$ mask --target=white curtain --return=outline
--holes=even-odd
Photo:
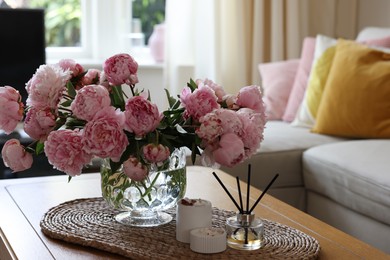
[[[228,93],[235,93],[243,86],[261,83],[257,67],[259,63],[300,57],[302,41],[305,36],[314,36],[319,33],[335,37],[353,37],[356,33],[356,26],[357,0],[213,0],[167,0],[166,13],[166,52],[165,73],[166,87],[174,94],[179,94],[182,88],[190,78],[208,78],[223,86]]]

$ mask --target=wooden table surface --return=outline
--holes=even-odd
[[[66,201],[81,198],[100,197],[100,174],[86,174],[73,178],[69,184],[66,176],[41,177],[5,180],[0,180],[0,238],[4,242],[0,242],[0,259],[108,259],[122,259],[122,257],[95,249],[71,244],[46,237],[41,231],[39,225],[42,216],[52,207]],[[389,259],[388,255],[286,204],[266,194],[255,210],[256,216],[284,224],[297,229],[317,239],[321,245],[320,259]],[[186,196],[190,198],[200,198],[210,200],[214,206],[223,209],[236,210],[234,205],[213,176],[211,172],[215,171],[233,195],[237,195],[236,178],[217,170],[196,166],[189,166],[187,172],[188,182]],[[259,189],[251,188],[250,200],[252,205],[261,193]],[[245,190],[246,186],[243,182],[241,188]]]

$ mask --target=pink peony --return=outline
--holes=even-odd
[[[222,109],[217,109],[219,110],[215,110],[215,112],[220,119],[221,121],[221,125],[223,130],[223,134],[228,133],[234,133],[238,135],[241,135],[243,126],[241,121],[239,117],[236,112],[232,110]]]
[[[214,142],[216,138],[224,134],[229,133],[234,133],[241,136],[243,126],[241,121],[239,117],[235,111],[219,108],[209,113],[202,117],[201,117],[200,121],[201,125],[196,131],[197,135],[204,140],[209,143]]]
[[[240,89],[239,94],[238,93],[236,104],[241,107],[253,109],[256,112],[262,112],[265,110],[264,105],[262,98],[260,89],[259,87],[255,85],[250,85],[252,86],[247,86]]]
[[[199,78],[196,82],[198,86],[200,83],[204,83],[202,84],[206,85],[212,89],[213,89],[218,99],[218,102],[221,102],[226,94],[226,93],[222,86],[219,85],[215,83],[211,80],[207,79],[203,80],[199,80]]]
[[[211,112],[200,118],[200,125],[198,129],[196,129],[196,133],[200,138],[209,143],[214,142],[223,132],[222,122],[220,117],[215,113]]]
[[[250,119],[251,124],[254,124],[262,134],[263,130],[264,132],[264,128],[267,121],[266,118],[265,111],[264,109],[261,113],[257,113],[253,110],[248,108],[242,108],[237,111],[238,116],[241,118],[242,115]]]
[[[232,133],[227,133],[222,136],[219,143],[219,148],[213,151],[213,156],[216,162],[220,164],[225,166],[232,167],[239,163],[243,161],[245,157],[244,145],[242,141],[236,134]]]
[[[27,113],[25,120],[24,127],[24,131],[32,138],[36,140],[45,141],[49,133],[52,131],[56,124],[56,117],[53,113],[52,109],[48,108],[42,109],[36,109],[35,107],[31,107]]]
[[[39,109],[48,107],[56,109],[59,102],[65,89],[66,83],[70,77],[70,71],[64,71],[57,65],[41,65],[33,76],[29,81],[26,86],[27,91],[29,94],[27,101],[27,105],[33,106]]]
[[[187,86],[185,86],[182,90],[182,91],[180,95],[180,100],[183,105],[187,103],[188,101],[189,103],[188,99],[192,93],[191,89]]]
[[[131,180],[136,181],[142,181],[146,178],[148,174],[148,170],[137,158],[133,157],[128,157],[130,158],[123,162],[123,170],[124,172]]]
[[[158,145],[154,144],[148,144],[143,147],[143,154],[146,160],[152,163],[159,163],[163,162],[168,159],[170,155],[170,151],[169,148],[163,145],[159,144]]]
[[[137,72],[138,68],[138,64],[130,55],[126,54],[117,54],[107,59],[104,63],[103,67],[105,75],[109,82],[113,85],[119,85],[123,84],[134,85],[138,82]]]
[[[26,151],[24,147],[20,144],[19,140],[15,139],[9,139],[4,145],[2,151],[2,156],[5,167],[6,166],[10,168],[15,172],[23,171],[30,168],[33,162],[33,159],[31,154],[27,152]]]
[[[105,87],[98,85],[88,85],[79,90],[74,100],[71,105],[71,108],[75,116],[80,119],[91,121],[97,112],[106,108],[111,105],[111,101],[109,93]]]
[[[0,87],[0,129],[4,130],[6,134],[10,134],[16,127],[18,123],[22,120],[23,116],[23,112],[24,106],[21,101],[21,97],[18,91],[13,88],[9,86]]]
[[[99,84],[101,75],[101,71],[97,69],[89,69],[85,75],[83,76],[82,81],[82,85],[86,86],[87,85],[94,85]]]
[[[84,68],[79,64],[74,61],[75,60],[69,59],[63,59],[59,61],[58,65],[65,71],[69,70],[72,76],[75,77],[79,76],[80,74],[84,72]]]
[[[187,93],[185,97],[181,98],[182,103],[185,108],[185,117],[191,117],[198,122],[200,118],[215,109],[217,109],[221,106],[217,102],[217,97],[214,92],[210,87],[206,86],[201,83],[195,91],[191,94]]]
[[[52,131],[45,142],[44,150],[50,164],[51,164],[57,169],[64,172],[69,175],[72,176],[80,175],[82,170],[83,166],[87,164],[92,160],[92,156],[83,150],[82,141],[82,131],[74,130],[69,130],[67,129],[65,130]]]
[[[135,134],[138,137],[142,137],[148,133],[155,130],[159,124],[162,117],[159,112],[157,106],[141,96],[136,96],[129,99],[126,103],[124,114],[125,114],[125,129],[130,132]]]
[[[113,107],[108,107],[108,108],[98,111],[92,121],[90,121],[85,125],[82,143],[86,152],[93,155],[103,158],[111,158],[112,161],[118,162],[121,156],[128,144],[128,140],[123,130],[124,120],[123,113],[114,109]]]
[[[241,120],[243,125],[243,131],[241,136],[240,136],[244,144],[245,150],[245,155],[247,159],[252,155],[258,150],[260,146],[260,142],[263,140],[263,136],[264,124],[260,123],[260,117],[258,113],[251,113],[247,111],[245,112],[239,111],[237,113]]]

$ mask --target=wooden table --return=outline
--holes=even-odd
[[[119,256],[94,249],[71,244],[46,237],[41,231],[39,225],[42,216],[52,207],[66,201],[80,198],[101,197],[100,184],[100,174],[86,174],[73,178],[69,184],[66,176],[41,177],[5,180],[0,180],[0,259],[108,259],[123,259]],[[388,255],[282,202],[266,194],[255,210],[256,215],[277,222],[293,227],[316,238],[321,245],[320,259],[389,259]],[[212,175],[213,169],[195,166],[189,166],[188,171],[188,183],[186,196],[192,198],[203,198],[211,201],[214,206],[223,209],[236,210],[234,205]],[[231,176],[220,171],[216,171],[231,193],[237,196],[236,180]],[[252,205],[261,193],[258,189],[252,188],[250,197]],[[245,191],[246,185],[242,183],[242,187]]]

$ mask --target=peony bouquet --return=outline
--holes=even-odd
[[[175,99],[166,89],[169,106],[167,110],[161,112],[151,100],[150,92],[137,89],[138,78],[137,74],[138,64],[129,54],[118,54],[109,58],[104,62],[102,71],[94,69],[86,70],[73,60],[65,59],[54,65],[41,65],[26,85],[28,96],[26,104],[22,103],[20,93],[10,86],[0,87],[0,128],[8,134],[15,130],[19,122],[24,121],[23,129],[34,141],[25,147],[16,139],[9,139],[4,145],[1,153],[5,165],[15,172],[25,170],[31,167],[34,155],[44,153],[53,167],[71,176],[80,175],[83,168],[88,166],[93,158],[109,158],[111,167],[114,171],[122,165],[125,173],[131,179],[138,181],[145,179],[152,164],[162,167],[175,148],[188,147],[192,154],[192,162],[199,154],[203,165],[216,167],[222,165],[231,167],[243,161],[256,152],[262,140],[265,123],[264,105],[259,87],[254,85],[241,88],[237,95],[226,94],[223,88],[209,79],[190,81]],[[124,87],[129,88],[128,92],[124,91]]]

